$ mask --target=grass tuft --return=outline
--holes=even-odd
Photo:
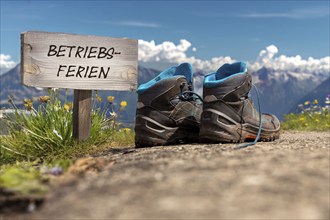
[[[298,105],[302,113],[296,114],[291,113],[285,116],[285,119],[281,126],[285,130],[290,130],[313,131],[326,131],[330,130],[330,97],[328,96],[325,100],[325,106],[320,106],[319,101],[315,99],[313,102],[307,101],[302,104]]]
[[[38,98],[39,105],[37,109],[34,108],[34,99],[24,99],[25,110],[18,109],[11,99],[9,100],[15,113],[12,115],[7,115],[6,119],[10,129],[10,135],[4,136],[0,136],[0,144],[1,160],[0,165],[11,163],[18,161],[33,161],[37,159],[50,162],[57,159],[74,158],[96,151],[98,146],[103,145],[112,145],[116,142],[118,145],[133,144],[134,135],[132,131],[119,130],[119,124],[118,119],[121,113],[127,104],[124,100],[117,112],[113,110],[113,103],[114,97],[108,97],[110,101],[108,107],[103,109],[99,108],[92,110],[92,121],[89,140],[79,144],[72,136],[72,103],[68,102],[62,103],[59,99],[59,90],[49,90],[49,96],[42,96]],[[96,93],[96,101],[102,101]]]
[[[41,195],[45,194],[48,190],[47,186],[43,184],[45,180],[37,168],[31,165],[31,163],[23,162],[25,163],[18,163],[11,165],[2,166],[0,172],[0,188],[4,188],[13,193],[17,193],[21,195]]]
[[[134,133],[128,128],[120,128],[120,124],[118,120],[127,105],[127,101],[122,101],[116,112],[113,104],[114,98],[112,95],[107,98],[108,104],[106,108],[92,108],[92,120],[89,140],[78,143],[72,136],[72,131],[73,127],[72,122],[72,102],[66,102],[62,103],[59,98],[59,90],[49,90],[49,96],[42,96],[38,98],[39,104],[36,110],[34,107],[34,99],[24,99],[24,105],[25,109],[18,109],[9,96],[9,102],[14,113],[2,115],[2,119],[6,119],[6,126],[8,125],[10,131],[9,135],[0,135],[0,190],[4,189],[18,195],[43,195],[48,191],[47,180],[47,175],[60,175],[68,169],[76,159],[101,152],[113,147],[132,145],[134,142]],[[96,92],[95,102],[102,102],[101,98]],[[94,103],[94,107],[98,103]]]

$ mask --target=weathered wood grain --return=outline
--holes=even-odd
[[[76,140],[80,141],[84,141],[88,139],[90,135],[91,120],[92,100],[92,90],[74,90],[74,96],[73,117],[73,136]]]

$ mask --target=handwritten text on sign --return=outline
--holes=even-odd
[[[41,32],[26,32],[21,35],[22,59],[21,66],[22,80],[23,84],[30,86],[80,89],[115,90],[135,90],[137,85],[137,40],[105,37],[75,35]]]

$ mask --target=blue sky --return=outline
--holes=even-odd
[[[202,60],[209,60],[215,57],[224,57],[228,56],[236,60],[243,60],[252,61],[257,58],[261,51],[270,45],[276,46],[278,55],[283,54],[288,57],[300,55],[302,60],[311,57],[318,59],[329,56],[329,1],[298,1],[294,0],[290,1],[131,1],[33,1],[7,1],[1,0],[1,45],[0,54],[7,59],[1,59],[2,65],[6,62],[18,63],[20,59],[20,33],[25,31],[32,30],[117,37],[127,37],[135,39],[140,39],[147,42],[154,40],[156,45],[168,41],[179,46],[180,40],[185,39],[191,45],[183,51],[186,57],[195,57]]]

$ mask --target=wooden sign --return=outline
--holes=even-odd
[[[58,33],[38,32],[26,32],[21,34],[21,78],[24,85],[37,87],[56,88],[66,88],[86,90],[136,90],[137,84],[138,45],[137,40],[96,36],[78,35]]]
[[[74,89],[73,128],[73,137],[80,141],[87,140],[90,135],[92,103],[92,90],[136,90],[137,86],[138,41],[131,39],[78,35],[58,33],[38,32],[26,32],[21,34],[21,79],[23,84],[28,86],[52,88],[69,88]]]

